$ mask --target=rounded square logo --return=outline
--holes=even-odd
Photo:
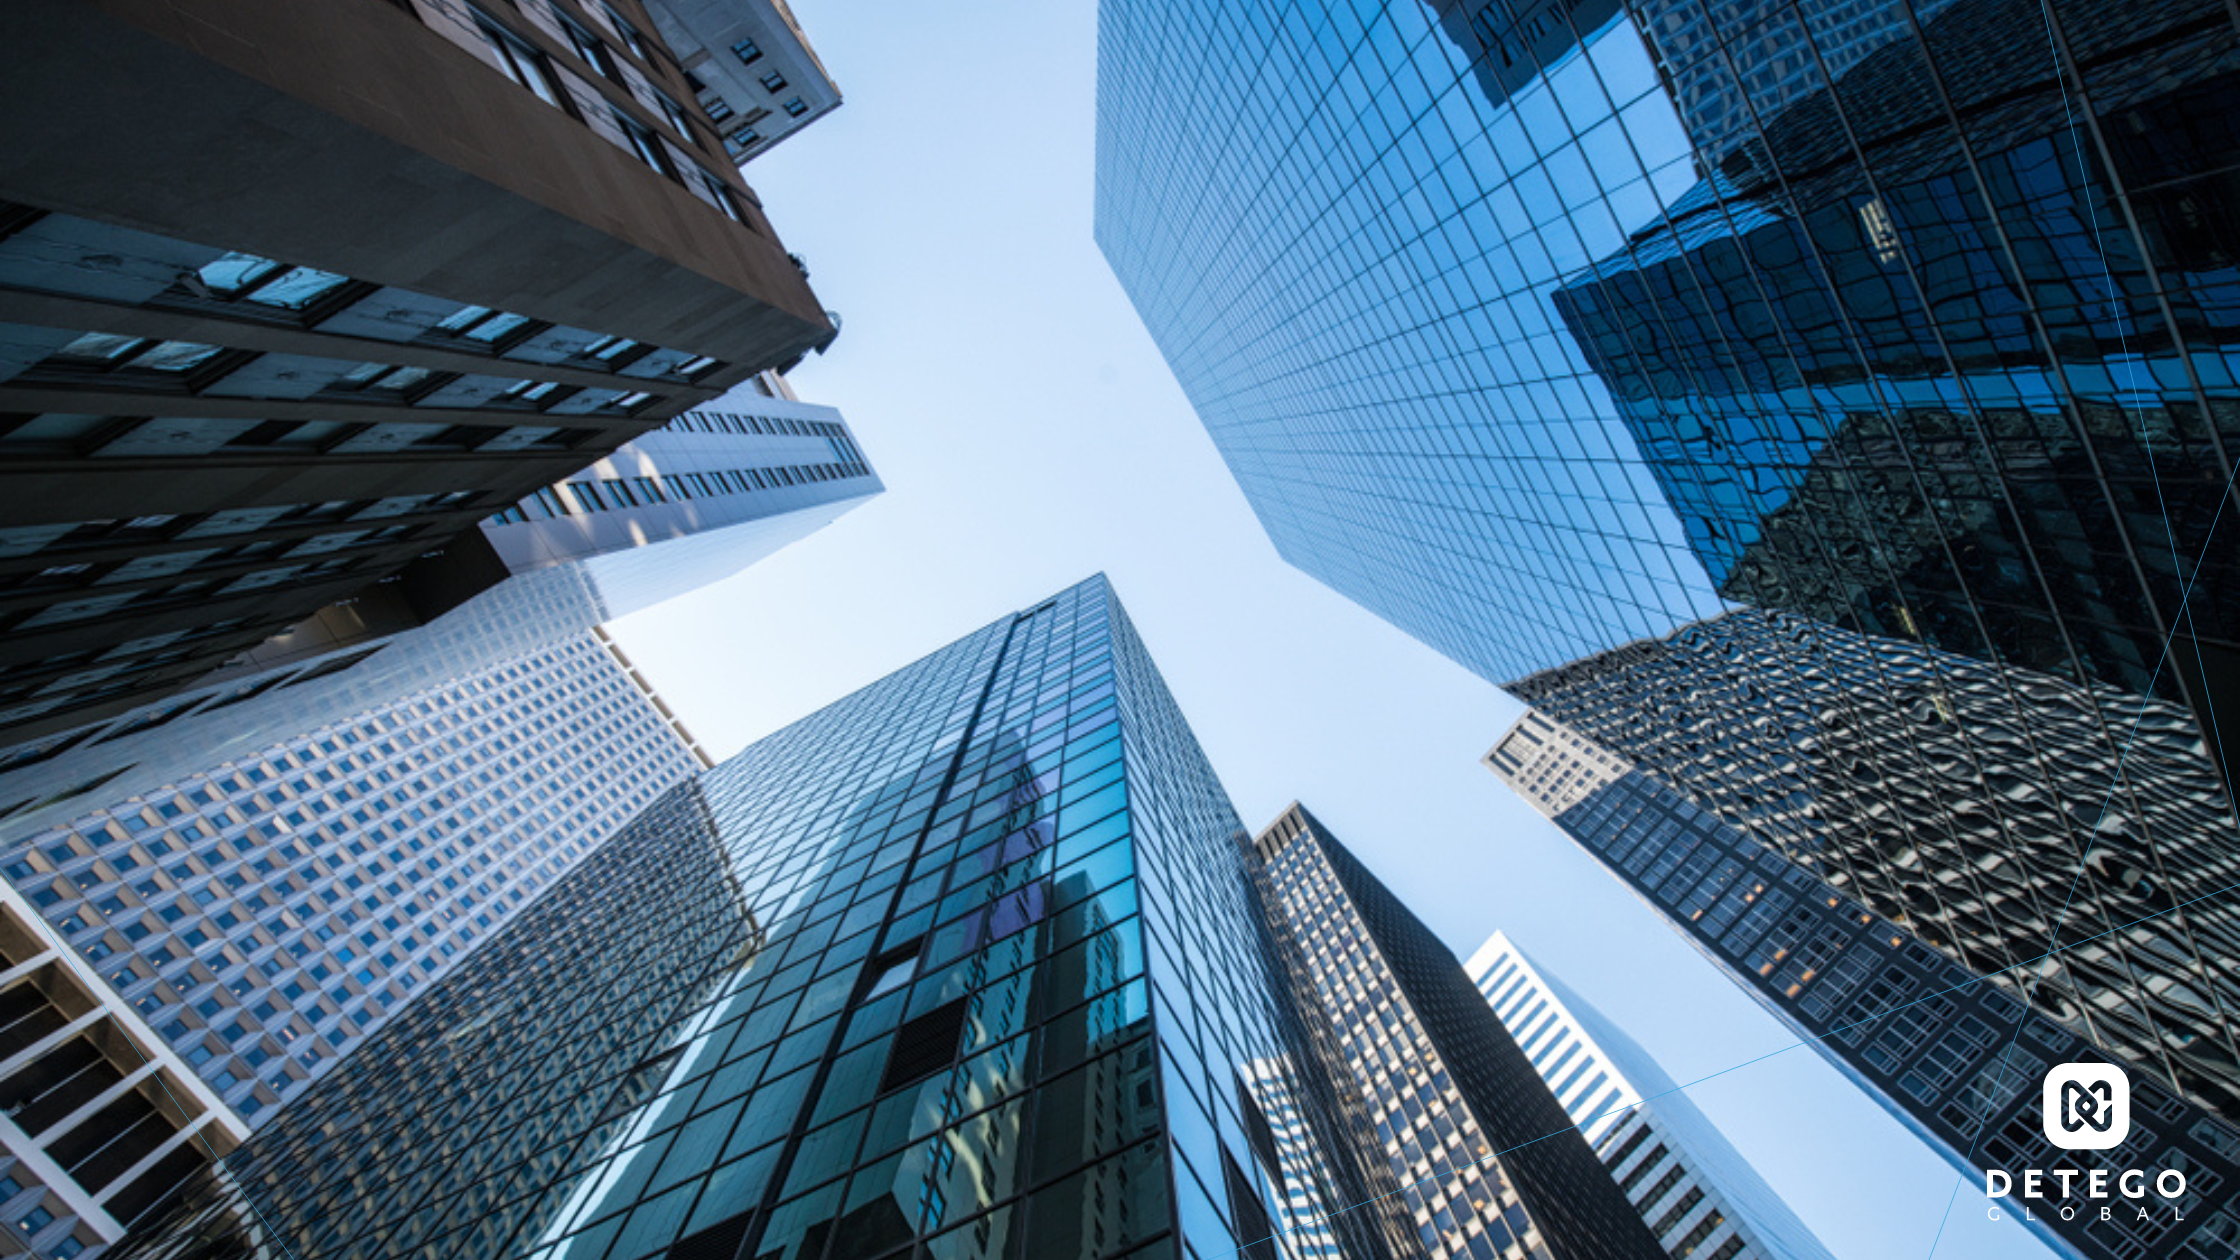
[[[2118,1066],[2104,1063],[2066,1063],[2055,1066],[2045,1078],[2043,1093],[2043,1133],[2058,1148],[2070,1150],[2101,1150],[2115,1147],[2127,1138],[2130,1127],[2130,1093],[2127,1076]]]

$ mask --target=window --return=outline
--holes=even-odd
[[[196,273],[202,286],[214,296],[233,299],[283,269],[283,265],[275,261],[246,253],[231,252],[203,267]]]
[[[87,333],[56,351],[47,362],[59,366],[100,371],[124,369],[173,375],[184,373],[205,363],[221,352],[221,347],[204,343],[150,339],[103,333]]]
[[[475,25],[503,71],[516,82],[528,89],[548,104],[564,109],[560,88],[543,54],[493,21],[478,14]]]
[[[291,311],[301,311],[348,282],[348,277],[307,267],[294,267],[245,293],[242,300]]]
[[[561,24],[573,49],[580,58],[610,80],[622,82],[620,70],[606,44],[589,31],[569,21],[563,19]]]
[[[430,369],[413,366],[401,366],[373,363],[363,363],[344,374],[336,381],[336,388],[389,394],[406,395],[429,380],[434,374]]]
[[[798,118],[808,113],[808,108],[801,98],[796,97],[786,101],[782,107],[789,116]]]
[[[611,335],[600,338],[585,348],[577,357],[595,360],[611,369],[625,355],[638,348],[639,343],[627,338]]]
[[[602,4],[601,8],[609,23],[634,54],[649,64],[654,60],[652,51],[643,33],[610,5]]]
[[[780,72],[774,70],[760,75],[759,80],[766,90],[775,93],[784,89],[787,85],[787,81]]]
[[[660,91],[652,91],[652,95],[661,112],[680,136],[689,139],[693,137],[693,130],[682,107],[676,101]]]
[[[704,170],[696,170],[695,172],[706,191],[708,198],[729,218],[736,222],[745,222],[730,188],[714,175]]]
[[[753,39],[743,39],[732,45],[732,50],[742,63],[750,65],[760,59],[763,54]]]
[[[517,381],[497,396],[497,401],[504,403],[523,403],[536,404],[545,400],[562,387],[552,382],[525,380]]]
[[[530,324],[529,317],[479,306],[465,306],[434,326],[434,332],[493,347],[502,341],[514,340],[512,335]]]
[[[752,147],[761,142],[762,138],[758,131],[752,126],[740,128],[730,136],[731,142],[743,150]]]
[[[653,132],[616,108],[612,113],[615,124],[625,137],[630,147],[647,165],[664,174],[675,175],[666,152]]]
[[[734,111],[724,99],[719,96],[710,96],[705,99],[705,105],[709,118],[713,121],[720,122],[733,116]]]

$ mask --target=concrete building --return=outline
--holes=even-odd
[[[246,1135],[247,1127],[175,1049],[153,1034],[90,962],[67,944],[23,894],[0,882],[0,1105],[0,1255],[70,1260],[94,1253],[190,1175],[230,1153]]]
[[[31,912],[18,934],[44,951],[40,964],[16,957],[0,999],[16,1008],[16,1033],[36,1060],[16,1077],[0,1062],[0,1088],[23,1129],[0,1128],[20,1182],[33,1175],[74,1210],[72,1228],[107,1243],[161,1197],[159,1188],[128,1191],[130,1159],[41,1164],[15,1138],[46,1148],[156,1150],[144,1108],[94,1106],[97,1081],[112,1082],[90,1048],[129,1047],[106,1055],[167,1113],[193,1100],[215,1145],[186,1139],[193,1126],[179,1123],[159,1165],[165,1190],[308,1086],[647,803],[709,762],[603,634],[579,632],[570,640],[217,762],[118,804],[75,814],[0,847],[10,904]],[[59,1048],[44,1033],[58,1019],[30,1020],[35,998],[111,1030]],[[68,1001],[43,976],[77,979]]]
[[[1407,1252],[1436,1260],[1510,1260],[1517,1257],[1589,1260],[1659,1260],[1665,1253],[1513,1039],[1479,996],[1452,953],[1307,811],[1295,805],[1251,841],[1254,877],[1302,1007],[1331,1030],[1319,1040],[1328,1074],[1355,1098],[1370,1127],[1353,1138],[1385,1158],[1395,1191],[1365,1207],[1373,1213],[1397,1212]]]
[[[840,106],[843,96],[808,40],[785,0],[647,0],[647,9],[676,56],[707,115],[723,134],[726,150],[734,160],[744,164]]]
[[[829,342],[834,330],[636,0],[530,0],[485,8],[453,0],[340,0],[329,4],[33,0],[0,11],[14,70],[0,86],[0,741],[25,741],[114,714],[173,690],[321,608],[413,566],[409,597],[429,617],[502,576],[476,566],[413,567],[486,516],[740,383]]]

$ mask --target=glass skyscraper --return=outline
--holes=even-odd
[[[1368,1197],[1302,1074],[1313,1071],[1277,982],[1244,863],[1244,831],[1106,584],[1097,578],[987,627],[770,737],[664,796],[278,1115],[121,1255],[180,1256],[208,1243],[313,1257],[860,1257],[914,1254],[950,1260],[1388,1254],[1347,1207]]]
[[[2184,1179],[2176,1196],[2089,1201],[2085,1183],[2048,1182],[2045,1199],[1995,1202],[2066,1254],[2098,1260],[2218,1260],[2240,1250],[2240,1129],[2184,1099],[2157,1074],[2130,1072],[2130,1134],[2108,1150],[2058,1150],[2046,1137],[2042,1083],[2051,1065],[2102,1060],[2101,1050],[1927,944],[1567,725],[1536,710],[1528,713],[1487,755],[1485,765],[1605,866],[1748,993],[1978,1185],[1986,1169],[2067,1169],[2116,1177],[2129,1167],[2176,1169]]]
[[[2096,1046],[2231,1119],[2240,1117],[2227,927],[2240,844],[2227,773],[2236,689],[2233,477],[2240,399],[2230,360],[2236,232],[2229,213],[2236,17],[2222,4],[2096,0],[1523,6],[1402,0],[1328,8],[1103,0],[1096,238],[1284,557],[1459,662],[1585,730],[1674,791],[1787,854],[1970,967],[1993,972],[2091,935],[2095,945],[2028,965],[2021,993]]]
[[[1106,0],[1101,10],[1097,239],[1284,556],[1488,678],[1501,682],[1746,602],[2080,681],[2191,703],[2215,745],[2210,702],[2237,681],[2230,506],[2240,394],[2228,356],[2235,233],[2218,206],[2240,134],[2225,125],[2240,31],[2217,3],[1973,0],[1756,6],[1660,0],[1631,7],[1390,2],[1315,11],[1269,2],[1226,11],[1169,0]]]
[[[1283,558],[1489,679],[1504,680],[1714,613],[1722,606],[1616,404],[1554,300],[1567,280],[1624,245],[1700,182],[1694,154],[1651,51],[1625,12],[1613,5],[1385,2],[1311,7],[1265,0],[1229,7],[1178,0],[1101,0],[1095,237]]]

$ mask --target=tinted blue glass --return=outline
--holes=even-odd
[[[982,1260],[1121,1256],[1186,1240],[1204,1254],[1222,1254],[1367,1195],[1319,1141],[1263,1150],[1242,1136],[1254,1096],[1299,1095],[1298,1022],[1281,1000],[1241,859],[1239,822],[1107,586],[1098,578],[987,628],[761,742],[657,802],[277,1117],[145,1240],[230,1232],[243,1203],[299,1256],[645,1257],[675,1246],[803,1260],[882,1256],[928,1237],[936,1253]],[[1276,1246],[1290,1259],[1346,1255],[1352,1224],[1333,1223]],[[1213,1209],[1178,1221],[1172,1184]],[[1061,808],[1068,773],[1084,792]]]

